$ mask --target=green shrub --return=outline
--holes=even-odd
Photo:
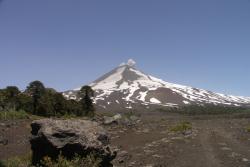
[[[178,124],[170,129],[170,131],[175,132],[183,132],[189,130],[193,129],[192,128],[192,126],[190,122],[182,122]]]
[[[123,116],[129,119],[133,116],[139,117],[142,116],[138,113],[134,111],[128,111],[130,112],[126,112],[122,115],[125,115]]]
[[[31,167],[31,153],[29,153],[23,156],[10,158],[6,160],[2,161],[0,161],[0,167]]]
[[[41,162],[43,166],[48,167],[82,167],[99,167],[100,165],[101,160],[97,158],[92,154],[91,154],[86,157],[74,156],[76,157],[72,160],[68,160],[61,155],[60,154],[57,160],[58,161],[52,161],[50,157],[45,157],[43,161]]]
[[[250,132],[250,127],[247,127],[246,130],[248,132]]]
[[[99,167],[100,165],[101,160],[97,158],[94,154],[91,154],[85,158],[82,158],[78,156],[75,156],[75,158],[71,160],[67,160],[67,159],[60,155],[57,160],[58,161],[52,161],[50,157],[45,157],[43,161],[41,161],[41,165],[37,165],[36,166],[37,167],[39,167],[42,165],[44,167]],[[0,167],[35,167],[35,166],[32,166],[31,164],[31,160],[32,154],[30,153],[26,155],[21,157],[15,157],[2,161],[0,161]]]

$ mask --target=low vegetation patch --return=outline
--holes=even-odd
[[[137,111],[131,111],[129,112],[125,112],[123,115],[127,118],[129,119],[134,116],[136,117],[140,117],[140,114],[138,113],[135,112]]]
[[[0,161],[0,167],[31,167],[31,153],[28,154],[23,156],[10,158],[6,160]]]
[[[12,120],[21,119],[25,119],[29,118],[29,113],[28,115],[25,111],[21,110],[19,111],[11,110],[9,111],[1,111],[0,114],[0,120]]]
[[[49,157],[45,157],[43,161],[42,161],[40,165],[32,166],[31,163],[31,153],[21,157],[16,157],[12,158],[2,161],[0,161],[0,167],[42,167],[40,166],[47,167],[99,167],[100,165],[101,160],[97,158],[92,154],[86,157],[81,157],[76,155],[72,160],[68,160],[64,157],[60,155],[57,160],[58,161],[54,161]]]
[[[57,161],[52,161],[50,157],[45,157],[41,164],[46,167],[82,167],[80,166],[89,167],[99,167],[100,165],[101,160],[97,158],[92,154],[90,154],[90,155],[84,158],[82,158],[79,156],[75,156],[75,158],[71,160],[68,160],[61,155],[59,156]]]
[[[250,127],[248,127],[247,126],[246,131],[250,133]]]
[[[183,132],[189,130],[193,129],[192,128],[192,126],[190,122],[182,122],[178,124],[170,129],[170,131],[175,132]]]

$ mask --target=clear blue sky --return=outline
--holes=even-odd
[[[145,72],[170,82],[177,83],[229,94],[250,96],[250,0],[104,0],[0,0],[0,88],[10,85],[16,85],[23,90],[31,80],[41,80],[46,86],[55,88],[60,91],[71,89],[90,82],[109,70],[130,58],[135,60],[139,69]]]

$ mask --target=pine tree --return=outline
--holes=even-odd
[[[45,94],[46,90],[42,82],[38,81],[34,81],[30,83],[26,90],[27,93],[32,97],[33,101],[33,114],[37,114],[37,108],[39,103],[39,99],[41,99],[41,97]]]
[[[94,116],[94,108],[92,98],[94,96],[94,92],[90,86],[83,86],[80,90],[78,96],[79,94],[80,99],[81,98],[80,102],[84,111],[87,113],[84,113],[88,116]],[[82,113],[79,115],[83,115]]]
[[[6,104],[6,90],[4,89],[0,89],[0,111],[5,110]]]
[[[5,105],[7,105],[7,108],[10,109],[16,110],[16,108],[18,105],[18,96],[21,92],[19,90],[16,86],[7,86],[5,90],[5,96],[6,98]]]

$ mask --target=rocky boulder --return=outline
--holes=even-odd
[[[116,152],[113,152],[109,147],[109,137],[106,131],[100,126],[96,122],[85,120],[75,120],[77,119],[67,120],[42,119],[42,120],[33,121],[31,125],[32,129],[31,133],[33,135],[30,140],[32,152],[32,163],[35,164],[39,163],[45,156],[49,156],[55,161],[60,153],[61,154],[68,159],[72,159],[76,154],[80,156],[86,156],[91,153],[93,154],[102,160],[101,165],[104,166],[112,166],[111,162],[116,156]]]

